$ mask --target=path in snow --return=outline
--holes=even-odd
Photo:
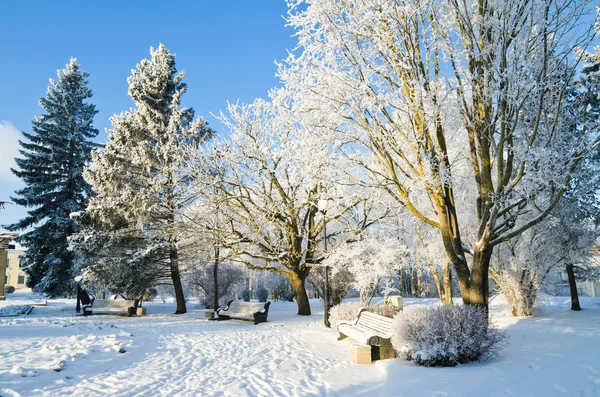
[[[98,332],[98,321],[103,319],[105,327],[133,336],[125,354],[121,356],[113,355],[112,360],[96,360],[93,353],[72,363],[60,374],[39,370],[41,377],[24,379],[30,385],[13,383],[13,388],[3,389],[0,374],[0,395],[45,396],[79,395],[88,397],[99,396],[230,396],[313,396],[338,395],[331,387],[344,387],[351,384],[363,385],[352,394],[362,395],[367,384],[383,384],[383,375],[373,366],[364,366],[360,375],[349,378],[345,376],[350,368],[358,366],[349,360],[348,343],[337,343],[335,333],[322,327],[321,316],[301,317],[295,315],[295,304],[276,302],[271,306],[269,322],[257,325],[247,322],[232,320],[223,322],[202,320],[199,312],[178,316],[167,314],[150,315],[144,318],[98,317],[70,317],[68,322],[52,324],[59,330],[69,333],[63,325],[70,324],[71,333],[80,334],[79,338],[69,338],[77,344],[90,331]],[[29,348],[35,350],[50,342],[45,338],[30,341],[30,346],[21,345],[18,353],[24,355]],[[50,340],[70,340],[65,337],[54,335]],[[98,367],[94,368],[93,361],[98,361]],[[80,365],[87,366],[82,372]]]
[[[157,303],[148,306],[149,316],[132,318],[109,316],[73,317],[72,302],[50,300],[48,308],[35,308],[31,316],[0,320],[0,397],[57,396],[229,396],[261,396],[420,397],[599,397],[600,390],[600,299],[582,298],[583,312],[570,312],[567,298],[550,298],[545,303],[543,315],[530,318],[514,318],[502,314],[502,305],[492,305],[493,317],[509,336],[507,347],[493,361],[463,365],[453,368],[428,368],[418,367],[402,359],[380,361],[373,365],[356,365],[350,361],[347,341],[336,342],[336,333],[322,327],[322,309],[316,301],[311,302],[315,314],[310,317],[297,316],[295,303],[274,302],[271,307],[268,323],[256,325],[234,320],[222,322],[202,320],[202,312],[196,310],[182,316],[171,315],[174,305]],[[66,358],[66,369],[58,373],[50,370],[50,365],[58,358]],[[436,303],[436,300],[406,299],[405,305]],[[126,347],[127,353],[117,353],[120,346]]]

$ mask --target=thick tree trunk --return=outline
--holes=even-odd
[[[494,248],[488,247],[482,250],[476,248],[470,273],[459,271],[462,264],[454,264],[458,279],[462,298],[464,304],[475,305],[483,307],[487,310],[488,306],[489,290],[489,266],[493,249]]]
[[[579,301],[577,288],[576,281],[574,273],[573,264],[568,264],[570,265],[566,265],[566,270],[568,277],[569,284],[571,297],[571,304],[572,302],[571,310],[580,311],[581,309]]]
[[[306,276],[302,277],[300,275],[293,273],[288,273],[291,284],[296,300],[298,308],[298,315],[311,315],[311,310],[307,293],[306,294],[305,283]]]
[[[173,244],[171,244],[170,249],[170,264],[171,276],[173,284],[174,289],[177,308],[175,314],[183,314],[187,312],[186,307],[185,299],[182,286],[178,263],[178,252],[177,247]]]
[[[214,295],[213,300],[213,307],[216,311],[219,307],[219,294],[218,277],[218,273],[219,257],[220,251],[218,247],[215,247],[215,258],[213,270]]]

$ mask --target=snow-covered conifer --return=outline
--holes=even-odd
[[[23,264],[28,275],[28,285],[53,296],[64,296],[72,293],[73,265],[72,254],[68,249],[67,239],[76,229],[76,223],[69,218],[70,213],[85,209],[90,193],[90,187],[83,177],[83,169],[91,158],[91,150],[97,145],[91,141],[99,131],[92,126],[93,117],[97,112],[94,105],[86,101],[93,96],[87,80],[88,73],[81,71],[78,62],[73,57],[63,70],[58,70],[58,80],[51,80],[46,95],[38,101],[44,112],[32,122],[33,133],[23,133],[27,140],[20,141],[22,157],[16,159],[17,169],[11,169],[27,186],[16,192],[17,197],[11,197],[15,203],[30,208],[26,217],[7,228],[14,231],[32,228],[17,238],[27,249]]]
[[[177,230],[178,214],[190,200],[188,188],[190,180],[186,178],[184,171],[188,163],[187,155],[189,147],[197,144],[212,135],[212,131],[201,117],[194,119],[194,109],[181,107],[181,98],[188,86],[182,81],[186,73],[177,72],[174,55],[162,44],[156,49],[151,48],[151,59],[142,60],[129,78],[129,93],[136,107],[112,118],[113,129],[108,131],[109,138],[105,147],[93,154],[94,165],[85,173],[91,182],[96,195],[90,202],[88,210],[93,219],[105,226],[129,233],[132,228],[137,228],[143,235],[159,244],[166,243],[168,266],[173,284],[177,303],[176,314],[186,313],[186,308],[179,268],[179,238]]]

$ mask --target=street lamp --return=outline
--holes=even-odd
[[[329,316],[329,266],[325,265],[325,275],[324,298],[324,325],[329,328],[330,327]],[[318,207],[319,211],[323,214],[323,218],[324,226],[323,224],[324,244],[324,252],[327,253],[327,242],[326,219],[326,214],[328,209],[330,205],[330,201],[325,199],[320,199],[318,202]]]

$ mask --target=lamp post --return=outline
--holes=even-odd
[[[80,275],[75,277],[74,280],[76,282],[77,288],[77,293],[76,308],[76,312],[79,313],[81,309],[81,281],[83,280],[83,276]]]
[[[324,325],[329,328],[330,327],[329,316],[329,266],[325,265],[325,275],[324,298]],[[326,219],[326,214],[330,204],[329,200],[322,199],[318,201],[318,205],[319,211],[323,214],[323,218],[324,226],[323,224],[324,244],[324,252],[327,253],[327,242]]]

